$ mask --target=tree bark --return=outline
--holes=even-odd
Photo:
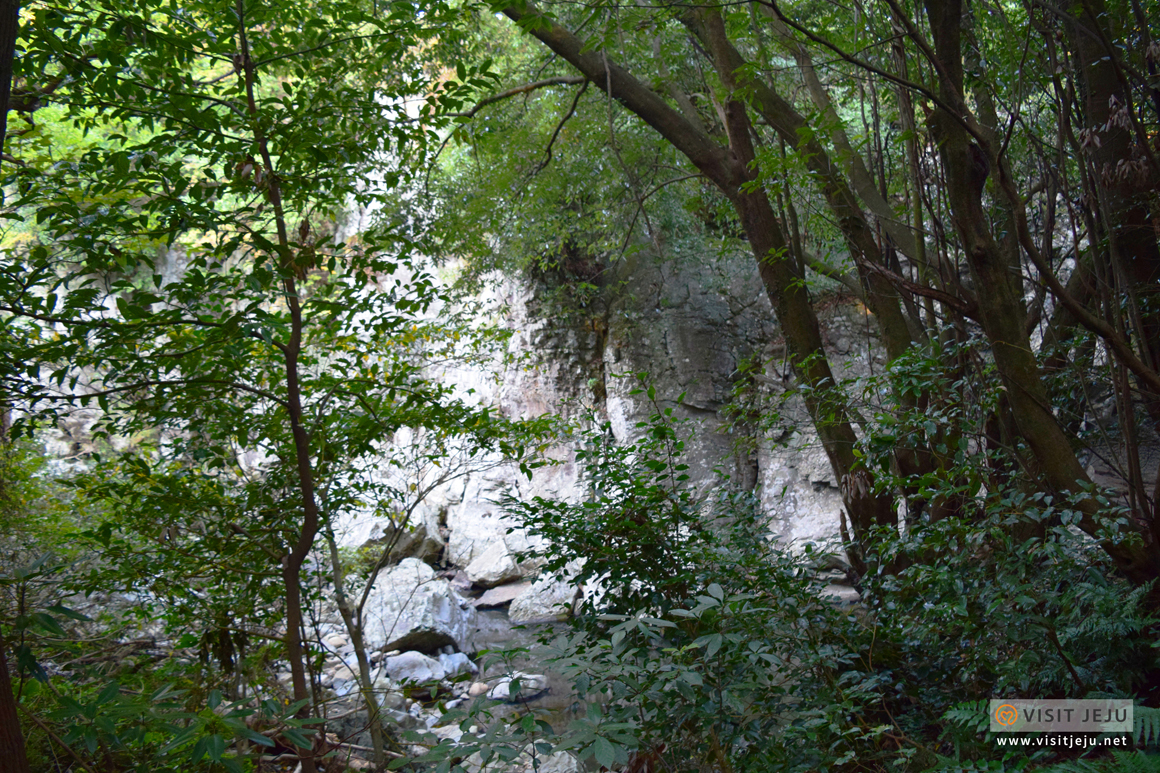
[[[254,139],[268,173],[268,198],[273,210],[278,239],[278,264],[283,274],[283,288],[291,323],[288,341],[275,344],[283,355],[288,419],[295,451],[295,462],[303,515],[294,544],[282,559],[282,574],[286,607],[286,629],[284,641],[291,672],[291,680],[295,702],[306,701],[298,711],[299,717],[311,717],[311,696],[306,677],[305,659],[307,655],[302,641],[303,613],[301,594],[301,571],[321,526],[315,492],[309,437],[304,426],[299,366],[304,327],[281,194],[280,183],[271,155],[267,138],[260,126],[255,90],[256,74],[248,43],[244,0],[237,0],[238,38],[241,60],[241,75],[246,95],[248,112],[253,120]],[[315,748],[299,748],[298,753],[303,773],[316,773]],[[324,728],[319,728],[319,736],[324,735]]]
[[[21,726],[19,720],[15,698],[13,693],[6,654],[6,642],[0,632],[0,773],[30,773]]]
[[[6,133],[7,116],[11,94],[16,39],[19,31],[19,3],[15,0],[0,0],[0,110],[3,114],[0,123],[0,151],[3,150]]]
[[[1155,156],[1142,147],[1132,131],[1133,99],[1117,72],[1116,52],[1104,23],[1108,13],[1103,0],[1086,0],[1069,7],[1067,33],[1076,56],[1082,106],[1082,146],[1093,174],[1099,201],[1090,203],[1103,230],[1100,254],[1120,277],[1129,300],[1130,321],[1135,329],[1134,337],[1143,362],[1155,371],[1160,365],[1160,247],[1149,200],[1156,196],[1156,186],[1160,181],[1160,169],[1155,168]],[[1146,384],[1141,384],[1145,405],[1156,426],[1160,430],[1160,393]]]
[[[30,770],[8,668],[5,639],[0,631],[0,773],[29,773]],[[19,3],[14,0],[0,0],[0,151],[3,150],[6,134],[7,117],[11,90],[15,46],[19,23]],[[0,444],[8,444],[8,403],[5,395],[0,395]]]

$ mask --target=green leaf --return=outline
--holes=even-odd
[[[611,768],[616,760],[615,750],[612,744],[604,738],[598,736],[595,740],[593,746],[594,753],[597,763],[606,768]]]
[[[117,698],[120,693],[120,687],[119,682],[113,681],[106,685],[102,690],[95,701],[96,705],[101,706],[109,703]]]
[[[53,616],[44,612],[33,612],[30,616],[37,625],[47,631],[51,634],[62,638],[68,636],[64,630]]]
[[[311,748],[310,742],[304,734],[297,729],[288,727],[282,730],[282,735],[298,748]]]
[[[59,604],[54,604],[45,608],[47,612],[78,621],[91,622],[91,618],[81,613]]]

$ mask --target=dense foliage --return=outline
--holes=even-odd
[[[1160,557],[1160,438],[1160,9],[1154,0],[794,3],[526,3],[36,0],[0,6],[0,34],[17,21],[15,58],[0,45],[10,126],[3,146],[3,256],[0,263],[0,519],[3,528],[0,753],[38,770],[255,770],[290,759],[306,773],[345,765],[328,727],[309,622],[311,601],[332,593],[355,648],[373,765],[474,769],[490,760],[538,767],[544,755],[564,750],[603,768],[637,771],[1155,769],[1147,754],[1001,749],[976,725],[986,697],[1126,697],[1138,701],[1141,749],[1156,739]],[[437,376],[503,350],[504,337],[480,325],[469,300],[433,277],[431,260],[455,265],[466,291],[512,273],[552,290],[545,317],[607,337],[606,310],[643,260],[694,262],[745,254],[765,293],[745,313],[776,316],[789,373],[774,390],[761,357],[738,369],[732,415],[751,428],[784,424],[783,406],[801,403],[843,493],[842,556],[768,542],[756,493],[735,480],[693,485],[680,403],[638,379],[650,419],[614,438],[604,385],[593,384],[588,438],[576,452],[588,499],[511,501],[509,510],[549,544],[546,570],[587,589],[567,634],[553,641],[557,667],[574,682],[581,715],[563,732],[526,711],[505,724],[487,717],[484,699],[459,708],[460,741],[412,735],[424,756],[383,722],[362,639],[363,610],[332,531],[340,516],[379,511],[401,532],[424,495],[473,466],[515,462],[531,475],[550,423],[506,418]],[[869,378],[842,377],[821,332],[819,303],[838,294],[868,311],[889,368]],[[860,599],[840,604],[819,576],[838,567]],[[54,427],[75,442],[48,455],[39,444]],[[392,555],[372,556],[370,583]]]

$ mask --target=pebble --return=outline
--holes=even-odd
[[[471,697],[477,697],[486,694],[490,689],[488,684],[481,682],[475,682],[470,687],[467,694]]]

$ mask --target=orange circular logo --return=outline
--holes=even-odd
[[[997,723],[1006,727],[1010,727],[1016,723],[1018,719],[1018,712],[1017,708],[1010,704],[1002,704],[995,709],[995,719]]]

